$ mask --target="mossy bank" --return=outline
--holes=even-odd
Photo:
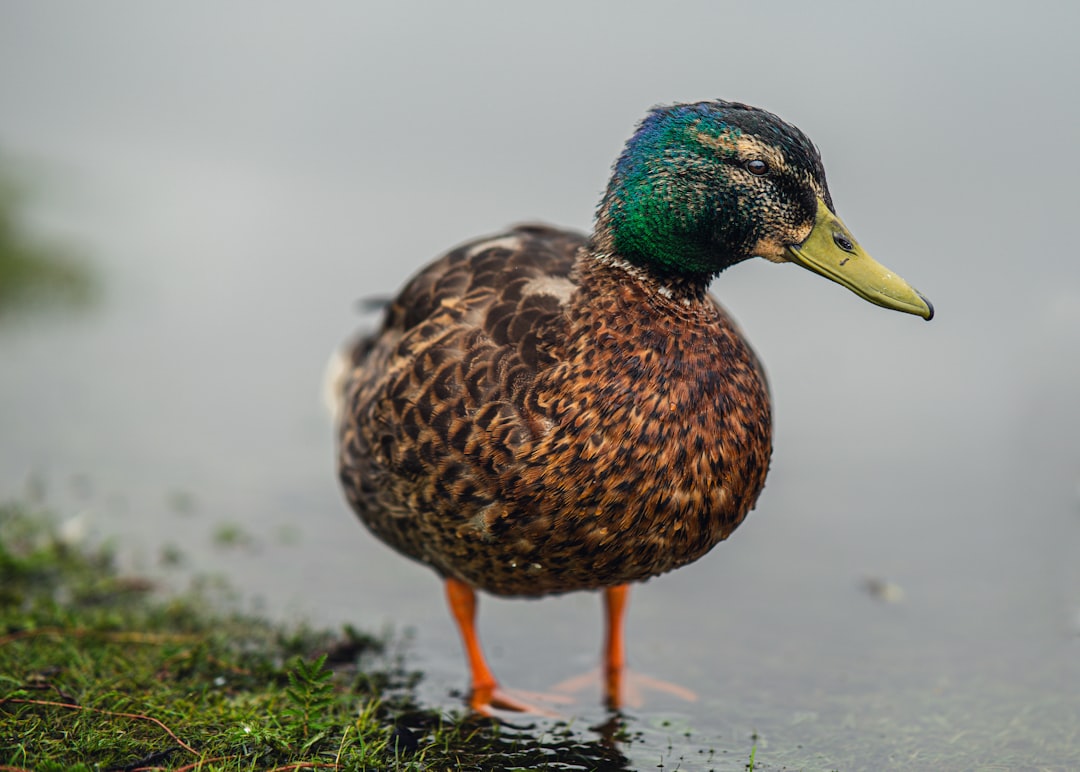
[[[280,627],[252,617],[217,610],[198,592],[161,600],[144,579],[120,575],[107,551],[68,546],[58,535],[54,518],[26,504],[0,504],[0,770],[127,770],[382,769],[421,770],[514,768],[621,769],[627,764],[613,739],[625,730],[615,723],[606,739],[562,725],[510,727],[457,712],[449,714],[419,705],[412,690],[420,674],[407,672],[393,642],[348,628],[335,632]]]

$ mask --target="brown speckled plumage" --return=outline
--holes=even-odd
[[[769,401],[763,372],[738,328],[699,283],[663,282],[620,261],[590,251],[582,235],[540,226],[522,226],[500,235],[461,246],[422,270],[389,308],[382,328],[352,347],[340,444],[340,476],[350,502],[371,531],[393,548],[475,588],[497,594],[531,596],[604,587],[646,579],[696,560],[733,531],[753,506],[764,483],[771,450]]]

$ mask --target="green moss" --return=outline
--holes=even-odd
[[[413,692],[420,674],[408,672],[392,641],[347,628],[336,632],[281,627],[253,617],[216,611],[200,594],[156,600],[148,582],[118,575],[108,552],[65,546],[51,517],[22,504],[0,504],[0,767],[7,769],[128,770],[143,768],[182,770],[323,769],[621,769],[628,763],[611,742],[585,738],[565,724],[547,724],[541,729],[498,724],[463,712],[450,715],[419,705]],[[603,734],[609,738],[625,735],[625,726],[616,720]]]

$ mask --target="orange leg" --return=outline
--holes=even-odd
[[[489,716],[492,708],[514,711],[546,714],[546,712],[510,697],[501,690],[484,657],[475,625],[476,611],[476,593],[468,584],[452,578],[446,578],[445,587],[448,604],[459,630],[471,674],[471,689],[469,704],[474,711]]]
[[[622,678],[625,666],[624,618],[629,595],[629,585],[624,584],[606,588],[604,592],[606,619],[604,654],[605,700],[607,707],[611,710],[619,710],[622,700]]]

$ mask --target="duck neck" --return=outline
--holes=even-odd
[[[640,287],[646,294],[685,306],[694,306],[704,301],[712,276],[705,274],[676,274],[668,272],[656,265],[630,259],[617,251],[611,229],[602,213],[596,228],[579,264],[581,275],[587,285],[604,285],[612,282],[624,284],[629,280]]]
[[[596,223],[590,243],[590,254],[598,265],[629,274],[637,281],[666,297],[693,302],[703,299],[716,271],[695,271],[688,268],[688,264],[677,257],[680,250],[691,246],[675,239],[662,240],[662,244],[650,244],[648,249],[634,247],[635,241],[618,238],[618,227],[612,215],[613,198],[610,192],[600,204],[596,217]],[[674,250],[675,256],[653,254],[662,246],[669,251]],[[628,251],[620,247],[628,243],[632,248]]]
[[[661,276],[616,254],[588,249],[578,268],[587,285],[598,287],[610,284],[625,284],[629,282],[637,286],[648,296],[657,298],[661,303],[686,306],[695,306],[703,302],[707,293],[708,283],[679,277]]]

